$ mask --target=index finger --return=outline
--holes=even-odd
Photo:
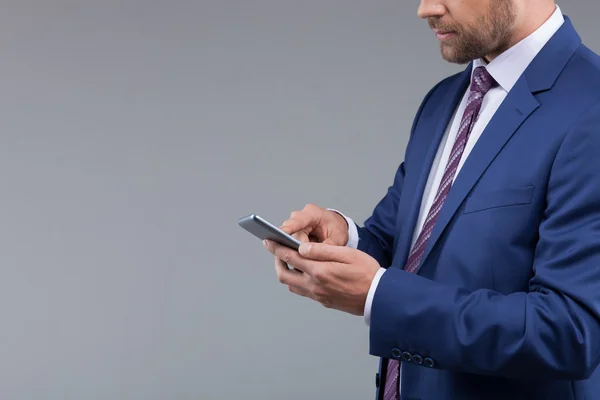
[[[280,229],[286,233],[291,235],[304,230],[311,228],[314,223],[314,219],[310,215],[306,213],[301,212],[299,213],[293,213],[291,218],[287,220],[281,225]]]

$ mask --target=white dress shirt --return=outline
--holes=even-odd
[[[483,65],[498,84],[487,93],[483,101],[478,119],[473,127],[457,170],[457,175],[472,149],[496,111],[512,88],[534,58],[564,22],[564,18],[560,9],[557,5],[555,12],[545,23],[532,34],[497,57],[488,64],[482,59],[473,60],[473,69]],[[424,192],[417,222],[414,232],[411,247],[415,244],[435,196],[446,167],[447,162],[452,149],[467,102],[470,88],[468,87],[442,139],[432,166]],[[372,301],[379,281],[386,269],[380,268],[372,282],[365,305],[364,316],[366,324],[370,326],[370,318]],[[356,248],[359,241],[358,231],[352,219],[335,210],[347,219],[349,230],[349,239],[347,246]]]

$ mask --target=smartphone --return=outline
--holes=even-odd
[[[255,214],[251,214],[238,220],[238,224],[247,231],[262,240],[268,239],[298,251],[301,242],[281,230],[266,220]]]

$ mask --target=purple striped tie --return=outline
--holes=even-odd
[[[437,193],[418,238],[410,253],[404,270],[412,273],[416,272],[424,254],[429,239],[432,233],[435,223],[449,192],[465,147],[473,126],[477,119],[485,94],[496,85],[495,81],[484,67],[477,67],[474,72],[468,100],[456,139]],[[399,375],[400,361],[391,358],[388,363],[384,393],[384,400],[399,400]]]

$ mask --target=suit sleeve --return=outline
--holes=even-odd
[[[395,175],[393,185],[389,187],[387,193],[375,208],[372,214],[365,222],[364,227],[357,227],[359,238],[357,249],[369,254],[378,261],[381,267],[387,268],[391,263],[394,239],[394,235],[396,231],[397,208],[400,194],[403,186],[405,173],[404,170],[404,164],[401,164]]]
[[[540,227],[529,291],[505,295],[484,289],[472,291],[446,285],[397,269],[390,269],[382,276],[373,300],[370,335],[371,354],[388,358],[398,358],[399,352],[410,352],[430,359],[429,367],[461,372],[527,379],[587,379],[600,364],[600,107],[596,106],[567,134],[557,154],[548,183],[546,213]]]
[[[395,174],[392,185],[388,187],[387,193],[385,195],[376,206],[370,217],[366,220],[363,227],[356,225],[358,232],[359,239],[357,248],[362,251],[367,253],[376,259],[379,263],[381,267],[386,268],[391,264],[393,251],[394,236],[397,232],[396,224],[397,220],[399,199],[403,189],[405,174],[405,164],[401,163]],[[450,79],[448,78],[437,84],[427,93],[420,106],[414,119],[406,152],[409,151],[413,135],[422,113],[431,96],[435,93],[437,88]]]

